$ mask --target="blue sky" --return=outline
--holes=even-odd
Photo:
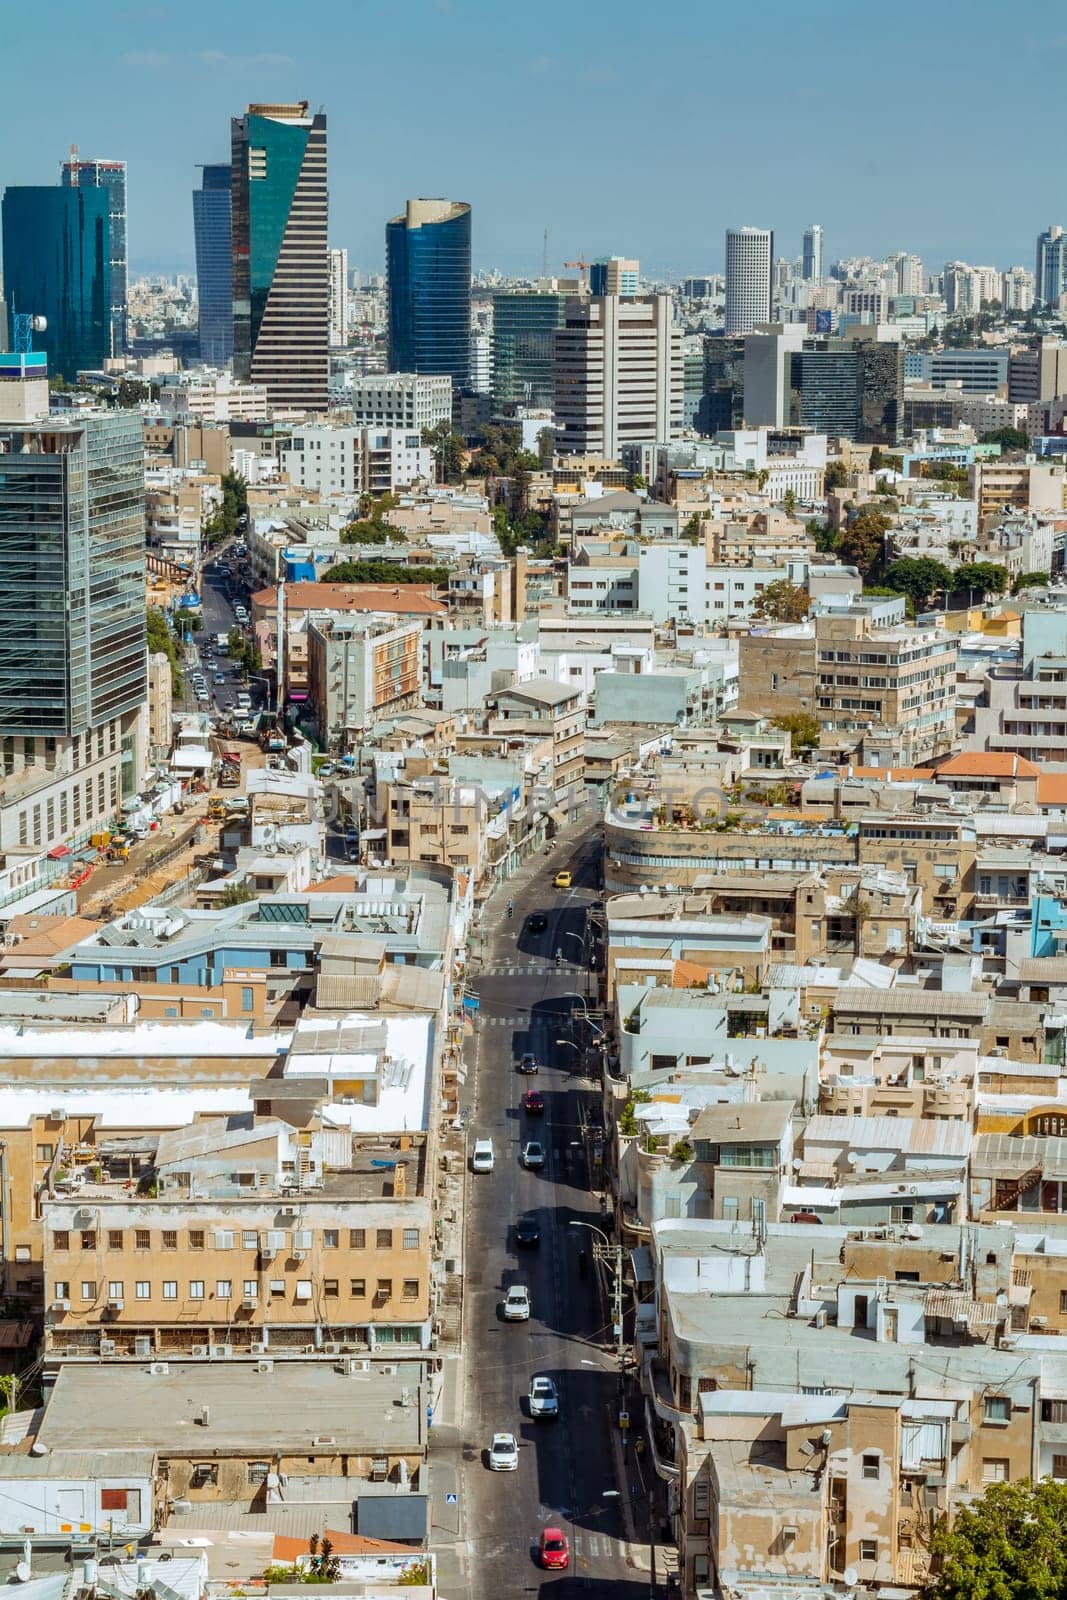
[[[773,226],[778,253],[796,254],[807,221],[823,223],[828,256],[907,248],[933,268],[954,255],[978,263],[1033,265],[1033,238],[1050,221],[1067,221],[1058,116],[1067,66],[1067,15],[1049,0],[1005,6],[1002,0],[900,0],[891,8],[824,0],[788,5],[779,0],[677,0],[659,6],[640,0],[194,0],[53,0],[47,8],[6,2],[3,8],[4,115],[0,129],[0,184],[53,182],[68,148],[129,161],[129,253],[134,269],[188,268],[192,261],[191,191],[198,163],[228,158],[229,117],[251,100],[308,99],[329,117],[331,243],[348,246],[354,266],[381,267],[384,224],[409,194],[444,195],[472,203],[475,266],[538,272],[547,225],[551,268],[582,252],[636,254],[650,273],[721,269],[724,228],[734,223]]]

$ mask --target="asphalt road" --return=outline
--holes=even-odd
[[[598,1282],[590,1232],[569,1225],[576,1220],[603,1225],[598,1195],[591,1194],[580,1131],[581,1109],[599,1099],[593,1080],[580,1076],[582,1057],[571,1045],[584,1034],[578,1018],[590,983],[586,908],[596,896],[596,840],[592,830],[538,859],[542,867],[530,885],[495,896],[481,970],[469,985],[479,998],[479,1057],[468,1135],[494,1139],[495,1171],[469,1177],[466,1246],[467,1300],[465,1324],[466,1416],[459,1480],[469,1593],[490,1600],[513,1594],[611,1596],[616,1600],[648,1595],[648,1578],[626,1564],[621,1493],[632,1494],[634,1485],[618,1480],[618,1382],[608,1315],[607,1281]],[[532,1422],[524,1400],[535,1374],[549,1374],[560,1388],[561,1414],[558,1422]],[[544,1525],[562,1526],[571,1545],[570,1569],[564,1573],[541,1571],[534,1555]],[[484,1459],[494,1431],[511,1431],[520,1443],[518,1471],[490,1473]],[[505,1324],[498,1309],[505,1290],[518,1282],[529,1288],[533,1315],[528,1323]],[[514,1222],[522,1214],[535,1214],[541,1223],[541,1245],[519,1250],[514,1243]],[[532,1136],[548,1147],[544,1171],[527,1171],[520,1162],[521,1145]],[[547,1104],[544,1118],[524,1115],[520,1099],[530,1085],[541,1088]],[[534,1050],[542,1064],[538,1077],[519,1076],[516,1063],[525,1050]],[[569,892],[552,888],[552,875],[562,867],[572,868],[576,882]],[[547,916],[547,929],[533,934],[526,925],[533,911]],[[634,1498],[638,1527],[645,1526],[640,1496]],[[514,916],[506,918],[507,893],[515,894]],[[585,1248],[588,1264],[584,1276],[579,1270],[579,1250]],[[558,969],[553,954],[559,947],[567,958]]]
[[[184,700],[187,709],[209,709],[216,717],[229,712],[239,690],[247,689],[257,710],[263,702],[263,684],[255,681],[247,684],[230,663],[228,657],[217,652],[215,645],[216,634],[229,632],[236,624],[232,599],[247,600],[246,592],[238,587],[236,579],[219,573],[219,561],[234,569],[236,565],[232,552],[225,552],[208,561],[203,569],[201,583],[202,631],[192,636],[191,644],[196,660],[190,654],[183,663],[186,687]],[[198,705],[191,679],[198,666],[206,678],[210,701]],[[221,685],[214,682],[215,674],[222,674],[224,681]]]

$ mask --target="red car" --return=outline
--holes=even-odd
[[[524,1112],[529,1115],[543,1115],[545,1111],[545,1103],[543,1095],[540,1090],[532,1089],[524,1093],[522,1104]]]
[[[567,1540],[562,1530],[556,1527],[545,1527],[541,1532],[539,1549],[541,1566],[546,1569],[566,1569],[569,1564],[569,1549]]]

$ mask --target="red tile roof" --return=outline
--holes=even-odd
[[[447,605],[434,597],[432,586],[427,584],[355,584],[300,581],[285,585],[286,605],[293,610],[378,611],[406,615],[437,615],[447,613]],[[269,587],[255,592],[251,597],[253,605],[268,611],[277,606],[276,588]]]
[[[936,776],[973,777],[1040,778],[1040,768],[1026,758],[1009,751],[999,752],[961,752],[936,767]]]

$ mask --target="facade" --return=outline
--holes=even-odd
[[[466,203],[437,199],[409,199],[405,212],[388,222],[386,236],[389,318],[389,367],[394,372],[448,374],[455,386],[466,386],[471,376],[471,207]]]
[[[343,396],[344,408],[350,411],[354,423],[418,430],[431,429],[443,422],[452,422],[452,379],[446,374],[389,373],[368,375],[356,378],[346,386]]]
[[[347,744],[385,714],[415,707],[419,702],[422,680],[422,622],[399,622],[390,617],[361,615],[349,617],[311,614],[307,620],[309,694],[323,741],[330,747]]]
[[[327,132],[325,114],[309,115],[307,101],[293,104],[254,104],[231,122],[232,182],[233,361],[235,377],[266,385],[273,408],[300,413],[328,409],[329,263],[327,240]]]
[[[1043,403],[1067,394],[1067,341],[1046,336],[1039,339],[1035,347],[1011,352],[1007,375],[1009,401],[1015,404],[1032,405]]]
[[[590,269],[590,291],[594,296],[613,294],[634,299],[638,294],[640,286],[639,260],[614,256],[592,263]]]
[[[342,348],[347,345],[349,328],[348,313],[348,250],[343,248],[331,248],[329,252],[329,341],[331,348]]]
[[[554,346],[556,330],[564,326],[568,296],[558,291],[498,291],[493,297],[493,348],[492,395],[496,406],[552,407],[554,400]]]
[[[745,340],[739,337],[709,337],[705,341],[704,394],[697,424],[698,431],[711,437],[722,429],[741,427],[744,419],[745,374]]]
[[[827,435],[876,444],[896,444],[900,438],[904,398],[904,360],[902,346],[896,341],[861,338],[836,339],[806,335],[802,325],[770,324],[751,333],[745,340],[744,373],[744,414],[747,425],[802,426]]]
[[[673,319],[670,296],[659,294],[629,301],[615,295],[568,300],[564,325],[555,334],[555,405],[557,450],[562,454],[595,455],[614,461],[627,444],[667,442],[680,431],[682,410],[681,334]]]
[[[199,328],[199,352],[201,361],[213,365],[226,365],[233,357],[233,304],[231,226],[231,167],[227,164],[204,164],[201,187],[193,192],[194,237],[196,258]]]
[[[770,322],[771,314],[771,283],[774,254],[774,236],[772,231],[747,227],[738,229],[728,229],[726,233],[726,292],[724,333],[727,337],[749,334],[758,324]]]
[[[434,469],[432,449],[422,444],[420,433],[397,428],[353,426],[346,427],[323,424],[295,430],[279,451],[279,464],[293,483],[328,496],[391,493],[419,482],[432,482]]]
[[[106,191],[108,200],[111,322],[110,355],[119,356],[125,351],[127,340],[127,297],[128,291],[126,162],[94,159],[76,159],[62,163],[62,185],[67,188],[97,188]]]
[[[37,337],[47,355],[51,372],[73,382],[79,369],[100,369],[112,353],[112,316],[110,218],[111,191],[97,187],[39,187],[8,187],[2,202],[2,229],[4,281],[9,327],[17,311],[46,317],[47,329]]]
[[[806,282],[819,282],[823,276],[824,257],[823,230],[820,224],[812,224],[803,233],[802,276]]]
[[[1051,225],[1037,238],[1034,283],[1034,300],[1037,305],[1056,307],[1067,285],[1067,241],[1062,225]]]
[[[926,359],[927,369],[923,377],[934,388],[959,385],[964,393],[985,394],[994,393],[1008,378],[1008,353],[1003,350],[977,349],[945,350],[932,352]]]

